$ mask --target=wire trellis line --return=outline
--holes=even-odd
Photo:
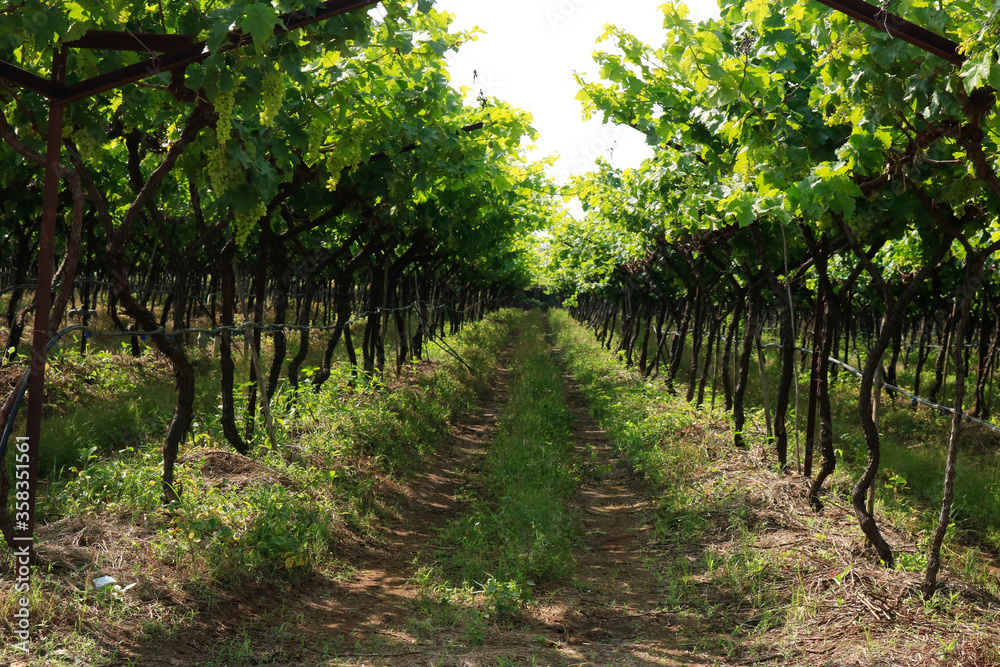
[[[895,385],[883,382],[881,386],[889,390],[898,392],[908,397],[914,402],[933,408],[955,414],[955,408],[935,403],[912,393]],[[996,433],[1000,433],[1000,428],[992,423],[970,415],[962,411],[961,418],[965,421],[979,424]],[[837,364],[858,377],[862,377],[862,372],[848,363],[832,357],[828,357],[829,362]],[[813,350],[796,346],[795,350],[810,354],[814,354]],[[779,343],[770,343],[762,347],[782,348]]]
[[[69,334],[79,332],[105,338],[127,338],[138,337],[143,339],[156,335],[165,335],[170,338],[187,334],[205,334],[214,337],[222,333],[249,335],[252,331],[271,332],[280,330],[301,331],[332,331],[338,329],[343,329],[372,315],[410,311],[415,311],[428,334],[428,341],[435,344],[475,374],[475,370],[450,346],[438,339],[424,321],[420,310],[421,304],[432,310],[447,309],[454,314],[464,314],[484,302],[483,298],[461,310],[455,309],[446,304],[433,305],[416,302],[408,306],[393,308],[379,308],[354,315],[351,320],[341,325],[312,326],[308,325],[270,324],[264,325],[249,321],[237,325],[203,328],[167,329],[163,326],[153,330],[137,331],[105,331],[81,324],[72,325],[59,330],[51,337],[46,346],[46,355],[63,338]],[[32,370],[30,366],[23,375],[14,396],[11,412],[0,436],[0,460],[5,455],[7,444],[12,433],[15,419],[27,390]]]
[[[95,336],[107,338],[125,338],[138,337],[144,339],[150,336],[165,335],[169,338],[190,334],[203,334],[214,337],[222,333],[245,334],[251,331],[258,331],[264,333],[272,333],[276,331],[324,331],[328,332],[347,328],[373,315],[419,310],[420,304],[414,304],[409,306],[390,308],[379,307],[373,310],[355,314],[351,319],[342,324],[321,325],[269,324],[262,324],[247,320],[243,323],[209,328],[199,327],[192,327],[177,329],[169,329],[164,326],[149,330],[107,331],[86,325],[80,324],[71,325],[54,333],[54,340],[60,339],[69,333],[82,332]],[[466,314],[485,301],[481,299],[462,309],[456,309],[447,304],[430,305],[424,304],[430,310],[446,310],[452,314]]]

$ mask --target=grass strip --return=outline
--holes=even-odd
[[[441,537],[452,549],[442,554],[443,564],[456,578],[485,592],[499,612],[508,610],[529,596],[533,582],[567,576],[573,568],[574,524],[568,503],[577,486],[572,467],[573,451],[569,416],[566,409],[566,389],[561,368],[546,339],[544,316],[537,312],[527,315],[511,354],[512,378],[509,398],[483,469],[484,495],[472,498],[470,511],[447,527]]]

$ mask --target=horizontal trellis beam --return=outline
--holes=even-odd
[[[69,85],[61,85],[38,76],[6,61],[0,60],[0,79],[63,104],[79,100],[157,75],[175,70],[205,59],[210,55],[205,42],[192,43],[192,36],[143,33],[88,31],[80,39],[65,43],[67,47],[100,50],[125,50],[161,53],[143,61]],[[329,0],[312,12],[296,11],[287,13],[279,17],[274,33],[281,34],[308,26],[327,19],[378,4],[381,0]],[[252,43],[252,36],[241,33],[230,33],[230,43],[221,50],[230,50]]]
[[[964,63],[965,57],[958,53],[958,44],[947,38],[924,28],[901,17],[862,0],[816,0],[833,9],[916,46],[949,62],[960,65]]]
[[[61,94],[63,89],[62,85],[23,69],[7,61],[0,60],[0,81],[12,84],[16,87],[33,92],[49,99],[57,98]]]
[[[153,33],[108,31],[102,30],[89,30],[81,38],[64,43],[64,46],[71,48],[122,51],[134,51],[156,53],[163,53],[190,46],[195,42],[194,37],[190,35]]]

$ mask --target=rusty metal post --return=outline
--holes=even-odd
[[[60,183],[59,166],[63,137],[64,105],[58,101],[51,101],[49,110],[43,203],[39,243],[38,273],[35,294],[35,307],[26,434],[29,446],[29,459],[28,520],[17,524],[17,540],[28,542],[31,562],[35,561],[34,547],[35,509],[42,414],[45,400],[44,389],[49,335],[52,282],[55,259],[55,234],[58,210],[58,199]],[[55,82],[61,84],[65,79],[66,51],[61,47],[53,55],[52,77]]]

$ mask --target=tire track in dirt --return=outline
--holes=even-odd
[[[575,552],[576,568],[570,580],[538,584],[534,591],[536,600],[525,609],[518,621],[494,624],[480,647],[457,647],[376,664],[417,666],[480,667],[507,665],[551,665],[580,667],[709,665],[715,662],[711,657],[692,654],[679,648],[679,627],[673,623],[673,615],[661,609],[661,584],[654,569],[647,564],[656,555],[649,542],[652,516],[657,504],[639,475],[627,464],[620,461],[608,436],[590,414],[588,402],[572,379],[567,376],[567,409],[573,422],[572,435],[581,469],[581,484],[571,504],[580,529],[580,543]]]
[[[546,652],[532,656],[539,664],[612,666],[679,665],[712,664],[678,648],[678,628],[671,623],[672,615],[661,610],[660,581],[646,562],[653,557],[648,545],[656,503],[639,475],[626,463],[619,460],[610,439],[589,413],[589,404],[574,381],[567,376],[568,410],[575,423],[572,434],[581,463],[582,483],[572,503],[581,528],[581,544],[575,555],[577,564],[572,581],[536,589],[538,603],[530,613],[537,629],[545,633]]]
[[[319,659],[318,664],[408,664],[408,659],[435,649],[419,641],[413,632],[414,602],[419,592],[412,579],[421,557],[426,557],[427,547],[447,521],[460,515],[463,503],[457,496],[462,489],[474,485],[507,398],[511,372],[504,357],[499,363],[488,395],[452,428],[451,443],[407,491],[396,522],[379,536],[379,541],[344,557],[347,575],[338,583],[330,585],[326,582],[300,599],[302,618],[296,633],[307,648],[302,657]],[[328,662],[335,657],[343,661]]]

